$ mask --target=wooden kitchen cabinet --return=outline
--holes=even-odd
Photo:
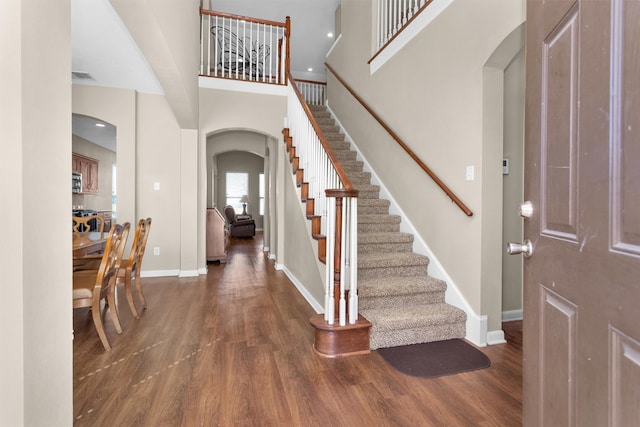
[[[82,174],[82,189],[81,193],[90,194],[98,194],[98,160],[78,154],[72,152],[72,171]]]

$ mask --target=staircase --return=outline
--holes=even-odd
[[[371,322],[370,337],[370,349],[390,347],[465,337],[466,314],[461,310],[445,303],[444,298],[446,287],[445,283],[428,275],[428,257],[414,253],[412,249],[414,238],[412,234],[400,232],[401,217],[389,214],[390,201],[379,198],[379,186],[371,185],[371,174],[363,171],[363,162],[356,160],[357,153],[353,150],[326,108],[318,105],[309,107],[355,188],[359,190],[358,203],[358,289],[360,314]]]

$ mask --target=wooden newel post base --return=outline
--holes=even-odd
[[[359,316],[356,324],[352,325],[339,326],[338,324],[330,325],[325,321],[323,314],[317,314],[311,317],[310,322],[315,329],[315,335],[314,350],[319,356],[330,358],[334,358],[366,354],[370,353],[369,331],[372,324],[363,317]]]

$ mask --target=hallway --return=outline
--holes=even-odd
[[[121,291],[119,308],[124,333],[118,337],[109,318],[104,322],[113,348],[109,353],[103,350],[87,309],[77,309],[74,314],[74,421],[77,426],[117,425],[122,426],[389,426],[520,426],[522,414],[522,348],[521,321],[504,325],[508,343],[482,349],[492,361],[492,366],[484,370],[433,379],[413,378],[395,371],[376,353],[343,359],[322,359],[313,352],[313,330],[308,321],[314,312],[282,271],[277,271],[262,250],[262,237],[260,233],[253,239],[231,239],[226,264],[209,264],[207,275],[191,278],[164,277],[141,279],[148,306],[138,320],[133,319]]]

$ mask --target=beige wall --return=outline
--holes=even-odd
[[[191,164],[188,169],[193,172],[192,195],[181,193],[183,177],[181,161],[189,144],[193,145],[193,157],[197,156],[197,135],[184,141],[184,133],[179,127],[175,117],[164,95],[139,94],[134,91],[99,87],[73,85],[73,112],[102,119],[117,127],[117,221],[121,223],[129,221],[134,227],[139,218],[149,217],[153,218],[152,228],[147,245],[148,251],[143,262],[143,275],[177,275],[184,271],[192,273],[197,270],[197,234],[192,230],[189,243],[182,242],[183,217],[190,212],[182,213],[181,207],[197,197],[197,170]],[[193,219],[184,221],[187,228],[191,223],[195,227],[197,216],[196,208],[192,208]],[[160,247],[160,255],[153,256],[153,247]],[[183,259],[181,249],[186,252],[193,251],[191,255]],[[159,191],[154,190],[155,182],[159,183]],[[197,159],[191,159],[191,163],[197,163]]]
[[[147,244],[148,251],[143,261],[143,270],[160,272],[188,269],[181,266],[181,250],[188,250],[188,247],[181,248],[181,203],[188,203],[188,193],[181,195],[181,176],[182,172],[181,161],[181,130],[164,96],[158,95],[139,94],[137,109],[137,150],[136,177],[127,184],[136,187],[136,218],[152,217],[152,225]],[[154,257],[153,252],[154,247],[160,248],[160,255]],[[159,190],[154,190],[154,183],[159,183]],[[188,270],[193,270],[196,266],[191,266]],[[120,189],[120,179],[117,185]]]
[[[483,68],[490,57],[508,35],[524,21],[525,9],[524,1],[502,0],[483,2],[468,0],[455,0],[448,8],[372,75],[367,62],[373,54],[370,50],[374,9],[370,2],[358,1],[342,3],[342,36],[327,61],[375,110],[428,166],[447,184],[474,213],[473,217],[466,217],[379,127],[362,110],[332,77],[328,78],[329,104],[411,223],[433,252],[476,315],[488,317],[488,331],[500,329],[501,307],[500,257],[494,230],[502,233],[490,216],[497,214],[501,217],[503,208],[483,203],[483,191],[496,191],[484,187],[483,178],[500,179],[501,162],[493,163],[493,157],[502,158],[501,148],[485,151],[485,135],[492,134],[484,128],[483,106],[485,101]],[[466,166],[475,167],[475,181],[465,181]],[[496,302],[483,293],[483,286],[491,288]]]
[[[72,193],[68,190],[71,171],[71,108],[70,75],[71,71],[70,6],[68,0],[0,1],[0,118],[0,159],[0,193],[3,203],[0,215],[3,225],[3,244],[0,250],[0,266],[3,296],[0,303],[0,335],[2,339],[0,350],[0,425],[7,426],[73,425],[72,379],[71,243],[68,224]],[[47,34],[46,43],[34,28],[56,28]],[[47,71],[43,77],[43,63]]]

